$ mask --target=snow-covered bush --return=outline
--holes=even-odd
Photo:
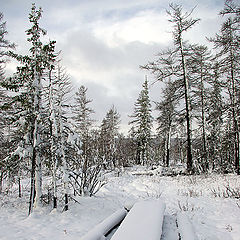
[[[178,195],[189,197],[198,197],[203,195],[202,190],[200,190],[192,188],[187,188],[189,189],[184,189],[182,190],[178,189]]]
[[[106,180],[103,175],[102,169],[102,165],[100,164],[95,164],[97,165],[93,165],[86,168],[81,168],[77,170],[74,170],[69,173],[70,183],[74,191],[74,195],[85,196],[91,196],[95,194],[99,191],[102,186],[106,184]]]
[[[178,199],[178,206],[181,212],[193,212],[195,209],[196,211],[196,209],[195,205],[189,203],[187,199],[185,202],[180,202]]]
[[[240,199],[240,187],[236,185],[233,186],[228,183],[222,190],[220,187],[219,187],[211,189],[211,191],[214,197],[229,198],[231,198]]]

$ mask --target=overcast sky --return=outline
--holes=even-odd
[[[138,67],[154,59],[154,55],[172,43],[171,26],[167,21],[168,17],[166,13],[170,2],[165,0],[44,0],[36,1],[36,7],[42,6],[43,14],[40,24],[42,28],[47,30],[49,39],[57,41],[56,48],[61,51],[62,64],[66,69],[76,89],[81,85],[85,85],[88,89],[88,97],[93,100],[91,105],[96,113],[93,117],[100,122],[110,107],[114,104],[121,115],[123,132],[127,129],[128,117],[133,111],[133,105],[137,98],[146,73]],[[196,43],[207,44],[205,37],[214,35],[220,27],[221,19],[218,15],[224,4],[224,0],[183,0],[174,2],[182,5],[187,11],[196,6],[193,17],[201,18],[201,22],[187,33],[187,38],[192,42]],[[7,21],[8,39],[17,44],[17,53],[27,54],[27,47],[25,30],[29,28],[28,15],[31,8],[32,0],[0,0],[0,10],[4,15],[4,20]],[[150,96],[152,101],[158,101],[161,97],[161,84],[156,84],[150,87]],[[7,67],[7,72],[14,71],[14,65],[10,63]],[[153,77],[148,73],[149,82],[154,81]]]

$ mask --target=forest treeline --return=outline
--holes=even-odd
[[[120,115],[113,104],[97,128],[94,118],[94,111],[91,107],[92,100],[88,99],[86,86],[80,86],[74,94],[70,78],[61,63],[59,53],[55,51],[56,41],[43,42],[43,36],[48,33],[38,24],[43,11],[33,4],[29,17],[31,27],[26,31],[27,39],[31,46],[27,55],[19,55],[14,44],[7,39],[6,23],[3,19],[3,13],[0,14],[0,96],[1,100],[0,111],[0,195],[9,192],[13,183],[19,183],[19,197],[21,197],[21,179],[30,178],[29,195],[29,213],[44,202],[52,202],[55,209],[59,199],[63,199],[64,209],[68,209],[69,198],[75,195],[92,196],[104,183],[103,172],[137,164],[139,165],[172,167],[181,165],[186,168],[185,174],[213,173],[239,173],[239,165],[240,63],[240,6],[233,1],[227,0],[219,14],[222,16],[222,23],[217,33],[207,41],[213,43],[214,49],[186,41],[184,34],[201,21],[192,17],[192,12],[185,12],[180,5],[170,4],[167,12],[172,25],[173,41],[169,49],[160,49],[155,59],[140,67],[154,75],[156,82],[161,81],[164,85],[159,102],[151,102],[149,95],[149,84],[146,78],[143,84],[141,92],[136,100],[129,124],[130,128],[128,136],[119,133]],[[4,66],[13,59],[19,63],[16,72],[10,76],[6,76]],[[47,191],[42,184],[44,178],[49,180]],[[157,111],[158,117],[153,120],[152,111]],[[153,133],[154,120],[157,124],[157,131]]]

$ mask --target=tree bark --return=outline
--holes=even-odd
[[[65,202],[64,211],[67,211],[68,209],[68,195],[69,194],[65,193]]]
[[[205,94],[204,87],[203,76],[202,65],[201,68],[201,112],[202,130],[202,136],[203,148],[203,152],[202,156],[204,163],[204,170],[208,171],[209,169],[209,165],[207,157],[207,153],[206,132],[206,126],[205,109]]]
[[[231,98],[232,104],[232,111],[233,125],[234,143],[234,154],[235,166],[235,170],[238,175],[240,175],[240,171],[239,167],[240,163],[239,154],[239,135],[237,115],[237,110],[236,112],[237,107],[236,94],[237,96],[236,90],[236,86],[234,70],[234,56],[233,52],[232,45],[230,45],[230,52],[231,70],[231,75],[232,93],[232,100]]]
[[[31,184],[30,195],[29,206],[29,210],[28,214],[30,215],[32,211],[33,206],[35,197],[35,176],[36,160],[36,154],[35,149],[34,147],[32,157],[32,161],[31,178]]]
[[[23,197],[22,196],[21,187],[21,179],[19,175],[18,178],[18,186],[19,194],[19,198]]]
[[[0,195],[2,193],[3,185],[3,167],[1,167],[0,174]]]
[[[170,153],[171,139],[171,125],[169,126],[169,130],[168,132],[166,142],[167,140],[166,149],[166,166],[169,167],[170,161]]]
[[[193,168],[192,149],[191,128],[191,124],[190,107],[190,103],[189,86],[186,71],[186,65],[183,47],[182,40],[181,36],[180,35],[179,43],[181,54],[182,71],[184,84],[185,102],[186,117],[187,129],[187,172],[190,174],[194,173],[193,172]]]

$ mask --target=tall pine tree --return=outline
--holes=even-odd
[[[6,22],[3,21],[3,15],[0,11],[0,151],[1,149],[0,158],[0,194],[2,190],[3,178],[4,178],[6,174],[6,170],[9,169],[6,164],[4,160],[9,152],[11,152],[7,150],[10,148],[9,143],[9,136],[7,136],[6,132],[10,132],[7,129],[10,121],[9,118],[9,113],[11,106],[9,99],[4,90],[1,86],[5,78],[5,73],[4,71],[5,65],[8,60],[8,50],[12,49],[16,46],[15,45],[11,43],[8,39],[6,39],[7,32],[6,27]]]
[[[40,7],[38,10],[33,3],[29,16],[29,20],[32,25],[32,27],[26,31],[28,36],[27,41],[31,43],[30,54],[25,56],[24,56],[11,52],[11,56],[22,64],[17,68],[17,71],[12,78],[7,79],[4,83],[4,86],[11,90],[18,92],[13,97],[12,103],[18,105],[18,111],[14,116],[16,125],[22,129],[23,135],[21,145],[24,149],[25,155],[30,157],[32,166],[31,173],[31,188],[29,209],[29,213],[32,211],[33,203],[36,208],[40,206],[42,191],[42,153],[42,131],[43,109],[42,96],[44,75],[48,69],[49,69],[54,57],[53,50],[55,46],[55,41],[51,41],[47,44],[44,45],[41,40],[42,35],[46,35],[46,31],[39,26],[39,21],[42,15],[42,11]]]
[[[116,148],[117,144],[116,143],[119,133],[118,131],[120,122],[120,114],[119,114],[114,106],[112,106],[106,114],[106,115],[102,121],[102,123],[100,129],[100,150],[103,161],[106,168],[110,168],[111,169],[117,166],[117,162],[118,160],[116,157]]]
[[[134,126],[135,130],[135,138],[137,143],[136,160],[136,164],[139,164],[144,165],[149,163],[150,161],[150,152],[151,148],[150,144],[153,118],[151,114],[151,104],[149,96],[149,90],[147,77],[142,85],[142,89],[137,100],[136,101],[134,105],[134,113],[130,117],[134,119],[129,123],[129,124]]]
[[[187,61],[191,48],[190,44],[186,41],[184,41],[184,33],[194,26],[199,20],[191,18],[191,13],[193,12],[187,13],[189,12],[183,13],[182,6],[175,4],[170,4],[170,10],[167,12],[170,18],[169,20],[173,26],[173,38],[174,48],[161,53],[158,60],[151,62],[141,68],[149,70],[156,75],[158,81],[162,81],[167,80],[170,78],[178,87],[177,91],[179,95],[179,99],[183,98],[185,107],[183,111],[186,122],[187,148],[187,170],[190,175],[194,172],[193,164],[192,145],[192,123],[191,106],[190,85],[190,81],[187,66]]]

